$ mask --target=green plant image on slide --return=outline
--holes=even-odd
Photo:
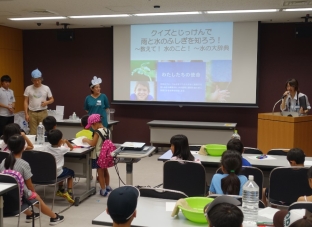
[[[131,81],[156,81],[156,77],[157,75],[156,71],[157,65],[157,61],[152,60],[148,61],[144,60],[146,61],[131,61]]]

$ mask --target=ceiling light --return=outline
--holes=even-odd
[[[138,14],[134,14],[134,16],[159,16],[174,15],[186,15],[197,14],[201,14],[201,12],[195,11],[193,12],[177,12],[161,13],[146,13]]]
[[[211,14],[233,13],[254,13],[269,12],[276,12],[280,10],[277,9],[261,9],[257,10],[235,10],[219,11],[206,11],[206,13]]]
[[[59,16],[57,17],[34,17],[18,18],[8,18],[9,20],[20,21],[35,20],[46,20],[61,19],[66,19],[66,17]]]
[[[291,9],[282,9],[282,11],[312,11],[312,8],[293,8]]]
[[[70,18],[74,19],[89,18],[103,18],[118,17],[127,17],[130,15],[128,14],[117,14],[113,15],[93,15],[77,16],[67,16]]]

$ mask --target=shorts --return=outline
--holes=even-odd
[[[32,200],[36,198],[37,197],[37,193],[36,192],[32,192],[31,196],[28,197],[28,200]]]
[[[63,172],[57,177],[59,178],[69,175],[73,178],[75,177],[75,175],[74,171],[65,167],[63,167]]]
[[[93,169],[100,169],[100,168],[97,163],[98,159],[98,158],[94,159],[91,159],[92,170]]]

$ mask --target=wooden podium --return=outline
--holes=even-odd
[[[267,153],[270,149],[285,148],[292,148],[296,147],[300,148],[305,152],[306,156],[312,156],[312,115],[303,116],[295,117],[283,116],[278,112],[273,113],[258,113],[258,125],[257,146],[263,153]]]

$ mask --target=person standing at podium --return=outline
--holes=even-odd
[[[309,101],[307,96],[299,91],[299,85],[297,80],[295,79],[290,79],[286,81],[285,87],[286,91],[284,93],[282,97],[282,102],[280,106],[281,111],[299,112],[301,114],[306,115],[311,108]],[[299,98],[304,96],[306,100],[307,110],[303,110],[303,109],[304,108],[300,107]]]

